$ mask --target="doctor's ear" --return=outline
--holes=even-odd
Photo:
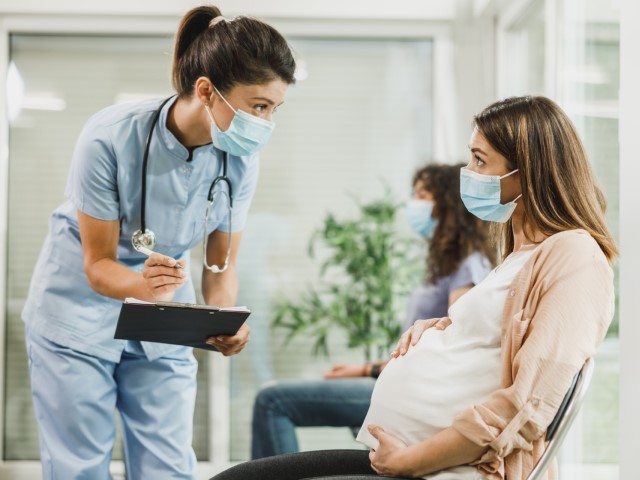
[[[195,87],[195,94],[200,101],[208,106],[212,104],[216,95],[211,81],[207,77],[201,76],[196,80]]]

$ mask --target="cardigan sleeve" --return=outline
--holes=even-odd
[[[454,419],[453,428],[471,441],[488,449],[481,459],[475,463],[488,472],[495,472],[510,453],[517,449],[530,450],[533,442],[542,436],[555,415],[575,375],[587,358],[593,356],[604,337],[613,316],[614,299],[612,270],[595,241],[588,235],[573,235],[555,243],[551,249],[540,256],[541,266],[533,268],[531,284],[522,305],[527,305],[511,318],[505,333],[518,335],[519,329],[524,339],[511,364],[513,384],[495,392],[483,403],[467,409]]]

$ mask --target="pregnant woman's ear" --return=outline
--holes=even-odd
[[[408,350],[410,346],[415,346],[425,330],[432,328],[439,330],[445,330],[452,322],[449,317],[442,317],[415,321],[413,325],[401,336],[395,349],[391,354],[391,357],[396,358],[405,354]]]

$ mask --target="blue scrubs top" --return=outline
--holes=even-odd
[[[142,271],[146,257],[133,249],[130,236],[141,226],[140,209],[143,153],[152,118],[162,101],[155,100],[115,105],[102,110],[90,118],[77,140],[65,193],[67,200],[54,211],[50,218],[49,231],[34,270],[22,318],[31,330],[56,343],[110,361],[118,362],[127,341],[113,339],[121,305],[120,301],[97,294],[90,287],[85,273],[77,217],[77,210],[97,219],[120,222],[121,233],[117,249],[118,261],[132,270]],[[188,251],[203,240],[208,191],[214,178],[222,173],[223,153],[210,144],[196,148],[191,155],[166,127],[168,112],[175,98],[163,107],[153,134],[147,165],[146,226],[156,234],[155,251],[178,259],[188,255]],[[245,157],[229,155],[227,174],[233,186],[233,208],[232,231],[241,231],[244,227],[248,211],[257,183],[259,164],[257,155]],[[207,235],[215,230],[228,231],[229,222],[226,198],[220,194],[209,214]],[[182,348],[172,345],[141,342],[149,361]],[[195,291],[191,281],[175,292],[174,302],[195,302]]]

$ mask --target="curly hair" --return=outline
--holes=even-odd
[[[413,187],[420,181],[426,190],[434,196],[434,215],[438,220],[438,224],[429,242],[427,259],[426,280],[431,283],[435,283],[440,279],[454,273],[465,258],[476,251],[482,254],[495,266],[497,261],[497,250],[490,233],[490,223],[481,220],[469,213],[460,198],[460,169],[465,164],[449,165],[430,164],[418,170],[414,175]]]

